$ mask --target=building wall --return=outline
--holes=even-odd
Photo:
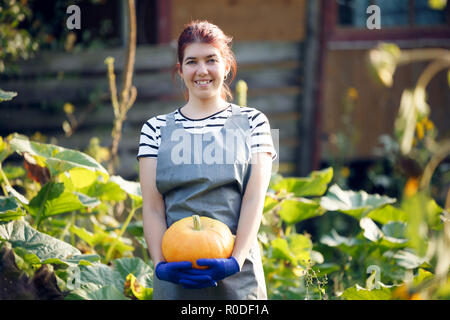
[[[232,36],[237,41],[263,41],[267,40],[284,41],[300,41],[304,39],[305,35],[305,14],[306,0],[217,0],[213,1],[209,0],[172,0],[171,7],[172,35],[172,39],[176,39],[185,24],[194,19],[206,19],[222,28],[224,32]]]

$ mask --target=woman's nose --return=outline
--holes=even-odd
[[[200,62],[198,65],[197,73],[201,75],[209,73],[208,72],[208,70],[206,64],[204,62]]]

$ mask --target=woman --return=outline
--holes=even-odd
[[[154,287],[154,299],[266,299],[267,295],[257,236],[261,220],[265,196],[271,174],[272,162],[277,156],[270,133],[270,128],[266,115],[253,108],[241,108],[229,102],[233,98],[225,80],[232,81],[236,73],[236,61],[231,49],[231,38],[227,36],[216,26],[206,21],[194,21],[187,25],[178,39],[177,70],[186,88],[187,103],[173,112],[151,118],[142,127],[138,157],[140,164],[140,180],[143,199],[143,219],[144,233],[155,268]],[[203,215],[225,222],[236,237],[232,256],[228,259],[200,259],[197,264],[207,266],[205,270],[193,269],[190,262],[165,262],[161,247],[163,234],[173,222],[194,214]],[[213,141],[213,153],[209,141]]]

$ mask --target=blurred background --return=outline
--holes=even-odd
[[[401,66],[396,70],[391,88],[383,86],[372,77],[367,60],[368,51],[382,42],[393,42],[401,49],[446,48],[450,46],[450,32],[449,5],[444,1],[440,8],[429,6],[436,1],[422,0],[325,0],[317,1],[295,0],[135,0],[137,43],[133,82],[137,89],[137,99],[124,120],[118,154],[120,160],[117,173],[128,179],[138,179],[138,164],[136,157],[141,127],[146,120],[155,115],[169,112],[185,103],[179,85],[171,74],[175,61],[175,41],[184,24],[193,19],[208,19],[234,38],[233,49],[237,57],[238,71],[232,90],[239,79],[248,84],[247,105],[265,112],[273,129],[279,129],[279,173],[285,176],[305,176],[312,170],[334,165],[334,179],[345,187],[398,196],[398,184],[405,183],[409,175],[397,177],[392,173],[398,161],[392,159],[394,124],[399,108],[402,91],[413,85],[428,63],[422,62]],[[17,97],[1,104],[0,137],[17,131],[37,140],[85,151],[97,150],[97,158],[101,161],[101,148],[111,145],[111,130],[114,118],[108,84],[106,57],[114,57],[118,84],[125,64],[128,27],[125,0],[1,0],[0,88],[17,92]],[[449,109],[450,94],[445,71],[434,76],[427,88],[427,100],[431,108],[428,120],[441,137],[448,137],[450,124]],[[381,29],[368,29],[366,8],[374,3],[381,9]],[[69,30],[65,24],[70,15],[66,10],[72,4],[78,5],[81,12],[81,29]],[[415,163],[406,162],[404,170],[413,170]],[[448,161],[440,166],[445,174],[448,170]]]

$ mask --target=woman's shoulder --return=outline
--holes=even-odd
[[[258,108],[245,106],[246,107],[240,107],[241,109],[241,113],[246,114],[249,119],[250,122],[258,122],[258,123],[262,121],[264,122],[268,122],[268,119],[266,115],[260,110]]]
[[[165,125],[167,118],[170,114],[174,114],[176,117],[179,109],[175,109],[174,111],[167,113],[163,114],[159,114],[151,117],[146,120],[144,124],[150,124],[153,126],[157,126],[158,128],[163,125]]]

